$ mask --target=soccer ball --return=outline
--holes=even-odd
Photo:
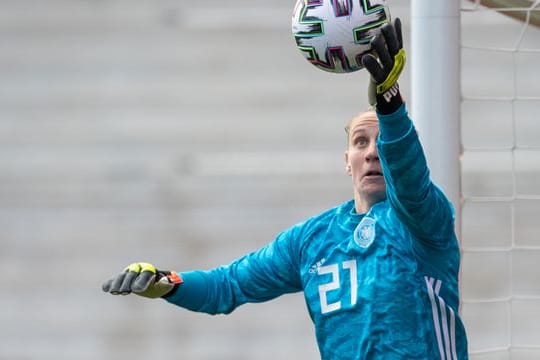
[[[298,48],[307,60],[320,69],[335,73],[349,73],[362,69],[361,57],[371,51],[370,41],[380,31],[380,27],[386,23],[390,22],[390,14],[385,0],[297,0],[292,17],[292,31]]]

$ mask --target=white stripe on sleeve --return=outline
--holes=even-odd
[[[442,281],[426,276],[425,279],[427,290],[432,307],[432,312],[435,331],[441,360],[458,360],[457,355],[455,331],[455,315],[454,311],[451,307],[447,306],[443,298],[439,294],[442,285]]]

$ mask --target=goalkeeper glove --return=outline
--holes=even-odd
[[[371,45],[379,60],[372,54],[362,56],[362,63],[371,76],[368,92],[368,99],[371,105],[376,105],[378,113],[387,114],[395,112],[403,102],[399,91],[399,87],[397,81],[404,67],[406,59],[405,51],[403,48],[401,25],[400,19],[396,18],[393,24],[386,24],[381,28],[381,32],[371,41]]]
[[[132,263],[121,273],[111,278],[102,285],[103,291],[108,292],[114,295],[126,295],[132,293],[149,298],[155,298],[162,297],[171,292],[177,286],[183,282],[176,272],[158,270],[152,265],[148,263]]]

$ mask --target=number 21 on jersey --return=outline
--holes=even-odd
[[[350,286],[350,302],[353,307],[357,301],[357,269],[356,260],[349,260],[341,263],[328,265],[319,267],[317,271],[318,275],[325,275],[330,274],[331,278],[330,282],[318,286],[321,309],[321,313],[324,314],[341,309],[342,304],[341,300],[332,303],[328,303],[328,293],[332,291],[340,289],[341,286]],[[341,275],[343,275],[345,279],[344,283],[341,285]]]

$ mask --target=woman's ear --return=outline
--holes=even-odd
[[[351,166],[349,162],[349,158],[348,151],[345,151],[344,156],[344,158],[346,166],[345,168],[347,175],[351,176],[352,174]]]

